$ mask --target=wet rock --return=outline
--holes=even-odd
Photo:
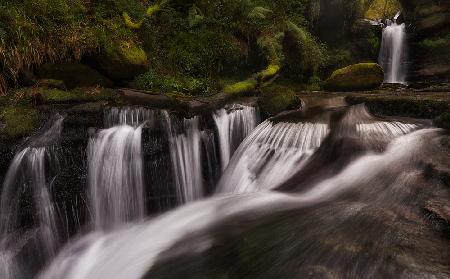
[[[43,65],[38,69],[37,74],[39,78],[49,80],[60,80],[69,88],[82,87],[97,86],[110,87],[114,84],[112,82],[97,71],[93,69],[86,65],[80,63],[74,62],[69,62],[65,63],[58,63],[60,64],[47,63]]]
[[[382,67],[375,63],[359,63],[361,64],[356,64],[337,70],[333,73],[329,79],[327,79],[324,85],[324,88],[329,91],[348,91],[371,90],[378,88],[383,82],[384,77],[384,73]]]

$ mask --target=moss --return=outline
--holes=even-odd
[[[111,42],[105,49],[103,53],[99,58],[99,62],[100,66],[107,76],[115,80],[129,80],[147,71],[149,67],[148,58],[145,51],[137,44],[133,42],[123,41]]]
[[[42,88],[38,90],[38,94],[42,102],[47,103],[56,103],[54,104],[63,103],[71,103],[90,102],[102,100],[114,100],[116,96],[114,90],[95,88],[80,88],[67,91],[56,89],[48,89]]]
[[[255,79],[246,79],[248,80],[238,82],[231,85],[226,86],[223,91],[227,94],[232,95],[236,95],[240,94],[254,91],[258,83]]]
[[[324,86],[325,89],[331,91],[349,91],[370,90],[374,89],[378,87],[382,84],[384,77],[384,73],[382,67],[375,63],[361,63],[348,66],[344,68],[336,70],[332,73],[331,77],[326,80]]]
[[[265,88],[264,87],[262,95],[259,101],[260,106],[263,111],[269,115],[275,115],[281,112],[289,109],[293,109],[298,107],[300,103],[299,99],[295,92],[290,89],[286,87],[273,85]]]
[[[428,50],[443,49],[447,50],[450,44],[450,35],[445,36],[436,38],[429,38],[419,42],[419,46],[423,48]]]
[[[375,0],[373,1],[367,1],[371,3],[371,4],[365,14],[365,17],[369,19],[375,20],[380,19],[393,18],[397,12],[401,9],[399,1],[395,0]]]
[[[137,29],[141,28],[143,21],[134,22],[131,18],[130,16],[127,12],[123,12],[123,16],[125,24],[125,25],[131,29]]]
[[[155,71],[151,70],[146,73],[136,77],[132,83],[130,83],[131,87],[138,89],[145,90],[151,90],[160,92],[165,93],[178,92],[182,92],[194,96],[203,96],[212,94],[217,92],[217,86],[213,80],[206,78],[196,78],[189,76],[180,76],[176,77],[168,75],[158,75]]]
[[[30,135],[34,128],[35,128],[38,121],[38,113],[35,108],[20,106],[10,106],[3,108],[0,112],[1,119],[5,126],[4,131],[7,136],[14,138]]]

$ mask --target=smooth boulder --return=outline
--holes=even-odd
[[[361,63],[348,66],[344,68],[334,71],[330,78],[325,81],[324,88],[329,91],[351,91],[372,90],[378,88],[383,82],[384,76],[384,72],[381,66],[375,63]]]
[[[106,76],[115,81],[127,81],[131,80],[135,77],[148,71],[149,69],[149,63],[148,58],[144,50],[139,46],[135,44],[122,41],[107,46],[95,59],[100,71],[106,75]]]

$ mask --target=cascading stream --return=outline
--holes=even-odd
[[[379,57],[379,62],[385,72],[384,83],[395,83],[406,84],[407,63],[406,46],[406,28],[404,23],[401,24],[397,24],[397,19],[399,15],[398,13],[393,21],[388,20],[387,24],[384,28],[382,34],[382,42]]]
[[[52,172],[48,167],[57,169],[59,165],[55,147],[61,134],[64,117],[56,115],[48,129],[40,135],[30,138],[23,149],[16,154],[8,170],[2,187],[0,211],[0,278],[16,278],[21,272],[16,256],[27,242],[33,238],[38,248],[37,253],[45,260],[55,255],[60,244],[60,238],[55,205],[52,199]],[[20,207],[20,202],[24,195],[30,195],[36,216],[33,220],[33,236],[28,232],[23,232],[20,226],[22,213]]]
[[[195,117],[190,119],[183,119],[181,126],[181,132],[180,132],[173,118],[164,110],[163,115],[167,125],[168,135],[170,147],[170,152],[178,200],[180,204],[190,202],[199,199],[204,195],[203,184],[203,178],[201,162],[201,137],[199,127],[199,118]]]
[[[229,162],[231,157],[240,144],[260,122],[260,119],[258,109],[255,107],[239,105],[234,104],[234,105],[219,110],[212,114],[215,122],[218,133],[220,146],[220,154],[222,170],[225,170]]]
[[[294,209],[300,209],[334,199],[344,192],[353,191],[366,192],[374,195],[376,189],[379,193],[390,192],[397,180],[390,179],[405,171],[415,172],[415,167],[421,159],[421,155],[430,138],[436,138],[438,134],[437,130],[427,129],[399,137],[389,144],[384,153],[365,155],[350,164],[341,172],[334,177],[315,184],[308,192],[292,195],[277,193],[272,191],[252,194],[217,197],[191,204],[157,218],[147,223],[134,226],[128,229],[105,235],[89,235],[76,244],[85,246],[84,250],[68,247],[39,278],[46,279],[66,278],[70,279],[111,278],[142,278],[158,260],[169,257],[171,249],[177,244],[191,242],[193,234],[197,236],[195,244],[179,251],[174,252],[173,257],[179,257],[181,252],[192,256],[206,251],[214,240],[213,234],[209,233],[220,227],[221,221],[228,225],[248,215],[254,220],[282,212],[288,212]],[[384,265],[380,265],[376,258],[365,258],[361,265],[362,273],[352,274],[356,278],[366,273],[374,274],[383,270]],[[315,260],[322,252],[306,250],[307,256]],[[340,227],[345,218],[341,217],[334,222]],[[377,233],[371,237],[383,238],[384,234]],[[354,208],[349,208],[345,216],[348,218]],[[314,236],[314,234],[306,234],[305,238]],[[299,242],[303,241],[300,236],[296,236]],[[297,256],[307,259],[306,254]],[[328,216],[324,221],[334,220]],[[71,253],[78,250],[76,257]],[[398,197],[390,195],[393,201]],[[333,226],[326,228],[332,232]],[[365,173],[362,180],[360,173]],[[386,178],[386,173],[392,174]],[[321,235],[320,230],[316,234]],[[191,249],[195,249],[194,255]]]
[[[130,221],[140,220],[144,217],[145,211],[143,172],[143,164],[141,144],[142,125],[136,128],[126,125],[123,125],[99,131],[95,137],[91,138],[88,148],[88,154],[89,168],[88,172],[89,194],[90,201],[94,226],[98,230],[104,230],[111,229]]]
[[[312,153],[315,149],[319,147],[322,141],[328,133],[328,125],[321,123],[279,123],[275,124],[268,120],[258,126],[246,140],[241,145],[233,157],[228,167],[225,171],[219,183],[217,192],[226,193],[234,193],[252,192],[269,189],[278,185],[288,178],[297,170],[301,168],[302,164]]]

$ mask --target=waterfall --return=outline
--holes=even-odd
[[[302,164],[316,148],[320,146],[321,142],[328,133],[328,125],[321,123],[278,123],[274,124],[271,120],[267,120],[258,126],[246,140],[241,145],[233,157],[228,167],[225,171],[218,185],[218,192],[232,193],[233,192],[251,192],[270,188],[278,185],[289,178],[295,171],[301,168]]]
[[[396,22],[398,16],[392,21],[388,20],[387,25],[383,30],[382,35],[382,42],[379,57],[379,62],[385,72],[384,83],[395,83],[406,84],[406,79],[407,68],[406,65],[407,61],[406,48],[406,28],[404,23],[400,24]]]
[[[218,132],[220,147],[220,156],[222,171],[226,168],[229,162],[230,158],[241,143],[259,123],[259,113],[257,108],[248,106],[233,104],[233,105],[219,110],[212,114]]]
[[[183,119],[181,124],[177,123],[177,119],[172,118],[167,111],[163,111],[163,115],[166,122],[170,148],[170,152],[175,183],[177,193],[177,197],[180,204],[193,201],[202,197],[204,193],[203,186],[203,178],[201,160],[201,136],[199,128],[199,117],[194,117],[190,119]]]
[[[145,203],[142,150],[141,138],[143,125],[152,120],[154,111],[143,108],[130,108],[126,107],[121,109],[115,108],[105,111],[104,122],[105,126],[110,128],[98,131],[96,135],[90,139],[87,150],[88,158],[88,180],[89,198],[93,223],[96,230],[109,230],[128,222],[142,219],[145,214]]]
[[[51,266],[41,274],[39,278],[46,279],[67,278],[71,279],[108,278],[152,278],[147,274],[157,262],[168,259],[172,267],[184,269],[169,259],[193,257],[213,247],[215,232],[223,230],[223,224],[236,229],[239,238],[239,228],[247,226],[242,220],[258,220],[268,216],[272,218],[279,213],[294,214],[296,222],[310,221],[316,230],[306,230],[303,235],[290,236],[289,231],[283,231],[282,238],[290,244],[289,249],[295,249],[296,257],[327,263],[333,266],[335,255],[323,258],[323,254],[330,249],[339,249],[332,240],[341,236],[332,232],[341,232],[344,223],[351,231],[359,231],[354,225],[354,218],[358,217],[361,207],[370,207],[363,203],[349,203],[340,216],[332,210],[340,207],[333,207],[325,211],[325,215],[315,215],[311,216],[293,213],[294,209],[303,209],[320,204],[314,208],[319,210],[324,207],[321,203],[334,199],[342,193],[350,191],[365,192],[368,198],[373,198],[374,194],[384,194],[391,202],[399,198],[392,194],[399,180],[394,178],[405,171],[418,172],[415,168],[428,144],[430,138],[436,139],[438,132],[432,129],[426,129],[394,139],[382,154],[366,154],[347,166],[342,172],[331,178],[317,183],[307,192],[294,195],[267,191],[243,195],[221,196],[193,203],[158,217],[144,224],[135,225],[130,228],[106,235],[89,235],[64,250]],[[378,253],[371,257],[367,255],[367,251],[359,246],[345,246],[343,256],[350,254],[348,263],[354,263],[355,258],[363,257],[361,270],[350,269],[355,278],[364,277],[365,274],[379,274],[385,270],[385,264],[379,264],[381,258]],[[391,231],[383,233],[378,230],[370,230],[390,219],[396,220],[391,215],[366,228],[363,232],[371,234],[361,243],[381,243],[387,249],[392,249]],[[220,247],[231,245],[218,238]],[[292,246],[297,242],[304,243],[305,246]],[[247,241],[237,241],[237,245],[244,245]],[[399,234],[400,240],[404,243],[403,234]],[[403,245],[412,249],[408,241]],[[310,249],[311,243],[315,243],[314,250]],[[405,189],[406,197],[412,193]],[[258,242],[260,246],[274,248]],[[405,269],[403,259],[400,268]],[[344,207],[342,200],[337,205]],[[175,249],[177,244],[181,246],[180,250]],[[323,235],[322,230],[327,230],[327,234]],[[298,268],[298,260],[294,259]],[[382,205],[389,205],[388,201]],[[254,228],[250,224],[247,228]],[[209,258],[213,254],[206,254]],[[351,234],[346,238],[352,238]]]
[[[88,148],[88,153],[89,169],[88,173],[89,195],[95,229],[110,229],[129,221],[142,219],[144,217],[145,207],[142,166],[143,164],[141,146],[142,125],[136,128],[127,125],[123,125],[99,131],[95,137],[91,138]]]
[[[30,138],[23,149],[16,154],[8,170],[2,187],[0,211],[0,278],[15,278],[20,271],[15,258],[25,244],[31,237],[37,242],[38,252],[43,260],[54,256],[60,243],[55,205],[52,198],[52,185],[55,173],[59,165],[55,146],[62,131],[63,117],[58,115],[48,123],[45,132],[35,137]],[[32,217],[33,224],[27,224],[35,227],[35,237],[26,233],[22,235],[21,219],[23,214],[30,214],[37,217]],[[28,202],[32,203],[34,212],[21,212],[21,200],[31,198]]]

